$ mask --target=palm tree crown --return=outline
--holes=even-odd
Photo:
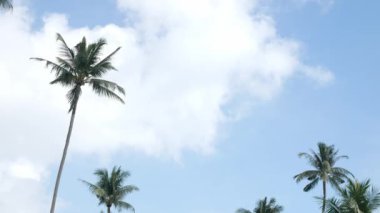
[[[380,192],[375,189],[375,188],[371,186],[370,180],[365,180],[367,181],[360,182],[356,180],[349,180],[347,186],[343,189],[339,190],[339,198],[332,198],[328,200],[327,205],[327,213],[371,213],[380,207]]]
[[[52,84],[60,84],[66,87],[70,87],[67,97],[70,104],[69,112],[72,111],[77,103],[82,91],[81,87],[86,84],[90,85],[96,94],[113,98],[123,103],[124,103],[123,99],[115,92],[118,92],[124,95],[125,93],[124,89],[115,83],[107,80],[99,79],[110,70],[116,70],[111,63],[111,59],[114,54],[119,51],[120,47],[115,50],[104,59],[100,59],[101,52],[106,44],[106,39],[100,39],[96,42],[87,45],[87,42],[85,36],[73,49],[69,48],[62,36],[57,33],[57,40],[61,42],[61,57],[56,57],[57,63],[41,58],[32,58],[32,59],[45,62],[47,67],[50,67],[51,71],[55,73],[56,77],[53,81],[49,82]]]
[[[276,200],[274,198],[270,198],[269,203],[266,196],[264,199],[258,201],[255,208],[252,212],[246,209],[241,208],[236,211],[236,213],[279,213],[283,211],[283,207],[279,205],[276,204]]]
[[[318,145],[318,152],[311,150],[311,154],[307,153],[300,153],[299,156],[307,159],[309,163],[313,168],[313,170],[308,170],[294,176],[297,183],[305,179],[309,182],[303,189],[306,192],[312,190],[321,180],[323,183],[323,202],[322,213],[324,213],[325,208],[326,192],[326,183],[329,183],[334,189],[339,189],[339,185],[345,182],[349,175],[353,176],[349,171],[343,168],[334,166],[338,160],[344,158],[349,158],[346,156],[339,156],[337,151],[333,145],[328,146],[324,143],[320,142]]]
[[[82,180],[89,188],[92,193],[99,199],[99,205],[105,205],[109,213],[112,206],[116,207],[119,211],[123,209],[135,211],[132,205],[122,200],[128,194],[138,190],[137,186],[129,185],[123,185],[125,181],[130,175],[129,171],[124,171],[119,167],[114,167],[109,175],[108,171],[105,169],[100,169],[96,170],[94,174],[97,176],[98,180],[96,184],[93,184],[86,181]]]

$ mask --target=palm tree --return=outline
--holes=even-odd
[[[283,211],[283,207],[279,205],[276,204],[276,200],[273,198],[270,199],[268,203],[267,197],[266,196],[263,200],[259,200],[256,205],[257,205],[255,209],[252,212],[246,209],[242,208],[239,209],[235,212],[238,213],[279,213]]]
[[[123,209],[135,211],[132,205],[122,200],[128,194],[134,191],[136,191],[139,189],[135,186],[131,185],[123,185],[126,178],[130,176],[130,174],[128,171],[124,171],[119,167],[114,167],[110,175],[106,169],[100,169],[96,170],[94,174],[97,176],[98,180],[97,184],[93,184],[83,180],[81,181],[88,186],[90,190],[99,200],[99,205],[104,204],[107,208],[107,212],[110,213],[111,210],[112,205],[120,211]]]
[[[342,212],[341,205],[341,201],[335,198],[331,198],[326,200],[326,213],[342,213],[341,210]],[[324,200],[321,198],[317,197],[317,199]]]
[[[299,157],[306,158],[309,162],[309,163],[313,168],[313,170],[308,170],[294,176],[297,183],[305,179],[310,182],[304,187],[303,191],[307,192],[314,188],[320,181],[322,181],[323,187],[322,209],[322,213],[326,212],[325,211],[326,204],[327,182],[335,189],[339,189],[339,185],[345,182],[349,175],[353,176],[349,171],[343,168],[334,166],[338,160],[345,158],[347,159],[347,156],[338,156],[338,152],[333,145],[329,146],[324,143],[320,142],[318,145],[318,153],[312,150],[311,149],[311,154],[305,153],[299,153]]]
[[[123,103],[123,100],[117,93],[125,94],[124,89],[115,83],[101,79],[104,74],[111,70],[115,70],[111,63],[111,59],[114,54],[119,51],[120,47],[115,50],[103,59],[100,58],[101,53],[106,43],[106,39],[100,39],[94,43],[87,44],[85,36],[74,48],[69,48],[62,36],[57,33],[57,39],[60,43],[61,57],[56,58],[57,62],[55,62],[41,58],[32,58],[32,59],[46,63],[46,67],[50,68],[52,72],[55,72],[56,78],[49,84],[58,84],[70,88],[67,94],[67,98],[70,105],[69,110],[69,114],[71,111],[71,118],[64,148],[57,176],[52,200],[50,213],[54,213],[55,205],[62,172],[69,144],[76,112],[78,101],[82,92],[82,86],[87,85],[91,86],[93,90],[96,94],[113,98]]]
[[[367,181],[360,182],[356,180],[349,180],[347,186],[343,189],[339,190],[339,198],[332,198],[328,200],[327,205],[327,213],[373,213],[376,209],[380,207],[380,192],[375,189],[375,188],[371,186],[370,180],[365,180]]]
[[[12,9],[13,8],[12,1],[10,0],[0,0],[0,7],[7,9]]]

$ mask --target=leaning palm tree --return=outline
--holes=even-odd
[[[102,169],[96,170],[94,174],[98,177],[98,182],[95,184],[82,180],[82,182],[86,184],[89,188],[92,193],[99,199],[99,205],[104,204],[107,208],[107,212],[110,213],[112,205],[120,211],[123,209],[135,211],[132,205],[122,200],[128,194],[138,190],[137,186],[129,185],[123,185],[126,178],[130,176],[130,174],[128,171],[124,171],[119,167],[113,167],[112,171],[110,175],[106,169]]]
[[[12,9],[13,8],[12,1],[10,0],[0,0],[0,7],[7,9]]]
[[[356,180],[349,180],[347,186],[339,191],[339,198],[332,198],[327,201],[327,213],[371,213],[380,207],[380,192],[376,190],[373,186],[371,186],[370,180],[365,180],[367,181],[360,182]]]
[[[348,176],[353,176],[349,171],[343,168],[334,166],[338,160],[349,157],[345,156],[339,156],[337,151],[333,145],[328,146],[324,143],[320,142],[318,145],[318,152],[311,150],[311,154],[307,153],[300,153],[299,156],[308,159],[309,163],[313,168],[313,170],[308,170],[294,176],[297,183],[305,179],[310,182],[304,187],[303,191],[307,192],[314,188],[320,181],[322,181],[323,187],[322,209],[322,213],[325,213],[326,203],[327,183],[329,183],[333,188],[338,189],[340,184],[344,183]]]
[[[276,204],[276,200],[273,198],[270,199],[268,203],[267,197],[266,196],[263,200],[259,200],[256,205],[256,207],[252,212],[249,210],[242,208],[239,209],[235,212],[238,213],[279,213],[283,211],[283,207],[279,205]]]
[[[111,63],[111,59],[114,54],[119,51],[120,47],[115,50],[103,59],[100,58],[102,51],[106,43],[106,39],[99,39],[97,42],[88,44],[85,37],[73,48],[69,48],[62,36],[57,33],[57,39],[61,44],[60,49],[61,56],[56,58],[57,62],[55,62],[41,58],[31,58],[35,60],[44,62],[49,69],[56,74],[56,78],[49,84],[58,84],[70,88],[67,94],[67,98],[70,106],[69,109],[69,113],[71,113],[71,118],[65,144],[57,176],[52,200],[50,213],[54,213],[55,205],[61,177],[62,172],[70,140],[71,135],[78,102],[82,92],[82,86],[87,85],[91,86],[93,90],[96,94],[112,98],[124,103],[123,99],[117,94],[119,93],[124,95],[125,93],[124,89],[115,83],[113,82],[101,79],[104,74],[111,70],[115,70]]]

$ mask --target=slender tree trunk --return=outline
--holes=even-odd
[[[60,181],[64,165],[71,136],[73,126],[74,122],[77,105],[78,101],[75,104],[75,105],[72,110],[71,118],[68,131],[64,148],[60,164],[57,176],[55,185],[54,192],[51,205],[50,213],[54,213],[55,209],[56,200],[58,192]]]
[[[110,211],[111,207],[112,206],[107,206],[107,212],[110,213],[111,213],[111,209]]]
[[[326,203],[326,182],[327,181],[323,180],[323,200],[322,209],[322,213],[325,213]]]

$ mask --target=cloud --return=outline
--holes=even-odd
[[[32,180],[39,181],[41,180],[41,176],[43,169],[39,168],[37,168],[30,162],[21,159],[17,161],[10,163],[9,174],[13,177],[21,179],[28,179]]]
[[[315,79],[320,85],[324,85],[333,81],[334,79],[334,75],[328,70],[327,69],[320,66],[314,67],[306,66],[304,65],[301,70],[304,75],[312,79]]]
[[[120,70],[105,77],[123,85],[127,91],[126,105],[97,97],[86,88],[79,104],[70,151],[85,154],[109,155],[119,150],[134,150],[154,156],[166,156],[179,159],[182,151],[187,150],[208,154],[214,151],[220,126],[237,115],[242,116],[241,108],[227,109],[229,105],[239,106],[242,93],[244,102],[270,100],[280,92],[285,82],[297,73],[302,73],[318,82],[326,83],[333,79],[332,73],[326,69],[306,65],[301,61],[300,46],[297,41],[280,36],[276,29],[274,20],[258,10],[255,1],[241,0],[119,0],[118,5],[126,14],[126,26],[108,25],[91,28],[71,28],[65,15],[55,13],[45,17],[42,29],[33,29],[30,15],[27,8],[20,6],[15,8],[13,13],[0,13],[0,25],[1,33],[0,46],[4,49],[0,53],[0,128],[3,129],[0,154],[0,207],[5,212],[25,212],[34,213],[46,211],[48,203],[42,195],[46,193],[43,184],[48,176],[47,169],[58,162],[66,133],[69,116],[66,112],[68,108],[65,98],[65,89],[47,84],[53,77],[41,64],[28,59],[35,56],[53,59],[57,54],[55,32],[60,32],[72,47],[84,36],[92,41],[104,36],[109,42],[107,53],[119,46],[123,47],[114,59],[114,64]],[[12,201],[27,202],[27,211]]]
[[[47,208],[46,204],[48,200],[44,186],[41,181],[42,176],[41,175],[45,173],[41,168],[37,168],[32,162],[20,159],[15,162],[7,161],[2,156],[0,163],[0,207],[3,212],[27,213],[38,213],[45,212]]]
[[[323,10],[326,11],[330,9],[335,3],[336,0],[292,0],[293,2],[301,4],[306,4],[311,3],[316,4],[322,7]]]

